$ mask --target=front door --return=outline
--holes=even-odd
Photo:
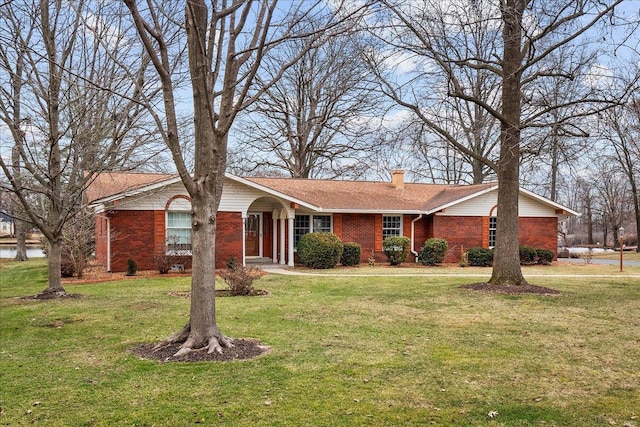
[[[259,213],[248,213],[245,225],[245,253],[247,257],[261,257],[261,224],[262,215]]]

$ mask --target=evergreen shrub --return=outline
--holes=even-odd
[[[338,236],[332,233],[326,232],[314,232],[305,234],[298,243],[297,248],[297,252],[300,262],[305,266],[316,269],[323,269],[334,268],[340,260],[343,252],[343,244]]]
[[[409,252],[410,240],[409,238],[402,236],[395,236],[391,237],[387,237],[383,242],[383,250],[388,261],[390,265],[398,265],[406,261]]]
[[[554,254],[551,250],[545,249],[536,249],[537,262],[538,264],[549,265],[551,264],[554,258]]]
[[[127,269],[126,276],[135,276],[138,270],[137,263],[131,258],[130,257],[127,261]]]
[[[536,249],[529,246],[520,246],[519,249],[520,265],[531,265],[536,263]]]
[[[468,262],[470,266],[483,266],[481,267],[490,266],[493,264],[493,250],[486,248],[477,247],[468,249],[467,256]]]
[[[445,257],[448,250],[448,244],[445,239],[437,238],[431,238],[427,240],[422,248],[418,258],[419,262],[425,265],[434,266],[442,263]]]
[[[352,242],[346,242],[343,246],[343,250],[340,262],[343,266],[355,266],[360,264],[361,256],[361,247],[358,243]]]

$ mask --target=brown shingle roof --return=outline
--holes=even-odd
[[[147,173],[117,172],[104,172],[97,175],[85,190],[85,203],[90,203],[96,200],[139,188],[175,177],[176,175],[169,174]]]
[[[296,200],[301,201],[325,211],[409,212],[418,213],[427,212],[490,188],[496,184],[466,185],[462,186],[412,183],[405,183],[403,189],[398,189],[388,182],[356,181],[249,177],[243,179],[270,189]],[[106,172],[98,175],[85,191],[85,203],[127,192],[178,177],[173,174],[116,172]]]
[[[387,182],[352,181],[276,178],[244,178],[248,180],[318,207],[326,211],[338,210],[343,211],[353,210],[360,211],[403,211],[424,212],[476,193],[491,187],[491,184],[463,186],[405,183],[403,189],[397,189]]]

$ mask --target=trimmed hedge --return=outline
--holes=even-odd
[[[519,246],[519,251],[520,265],[532,265],[536,263],[536,249],[529,246]]]
[[[546,265],[550,265],[552,262],[554,258],[554,254],[551,250],[545,249],[536,249],[537,263],[539,264]]]
[[[406,259],[409,253],[410,239],[406,237],[402,236],[395,236],[393,237],[387,237],[383,242],[383,250],[388,261],[390,265],[398,265],[406,261]]]
[[[360,264],[361,256],[361,247],[358,243],[352,242],[346,242],[343,246],[343,250],[342,255],[340,261],[341,265],[346,266],[355,266]]]
[[[305,266],[316,269],[323,269],[334,268],[340,260],[343,252],[343,244],[339,237],[332,233],[326,232],[314,232],[305,234],[298,243],[297,248],[297,252],[300,262]]]
[[[424,265],[434,266],[442,263],[445,257],[448,250],[448,244],[446,240],[438,238],[431,238],[427,240],[422,248],[418,258],[418,261]]]
[[[477,247],[468,249],[467,254],[467,258],[470,266],[483,266],[481,267],[490,266],[493,264],[493,250],[486,248]]]
[[[533,265],[535,264],[550,265],[554,258],[554,254],[551,250],[545,249],[537,249],[527,246],[520,246],[519,251],[520,265]],[[470,248],[467,252],[467,257],[469,265],[474,266],[491,266],[493,263],[493,257],[494,253],[492,249],[476,247],[477,248]]]

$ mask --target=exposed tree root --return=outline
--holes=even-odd
[[[198,351],[205,351],[209,354],[214,353],[222,354],[222,348],[234,348],[233,339],[226,336],[219,331],[216,327],[208,337],[204,337],[200,334],[192,333],[189,323],[181,330],[170,336],[156,345],[153,349],[154,352],[173,344],[179,343],[183,343],[178,351],[174,354],[174,358]]]
[[[183,329],[175,333],[159,343],[153,347],[153,351],[156,351],[175,343],[185,342],[189,335],[190,331],[189,323]]]
[[[72,295],[68,294],[65,290],[52,291],[46,289],[40,293],[35,295],[35,299],[39,299],[43,300],[54,299],[70,297]]]

